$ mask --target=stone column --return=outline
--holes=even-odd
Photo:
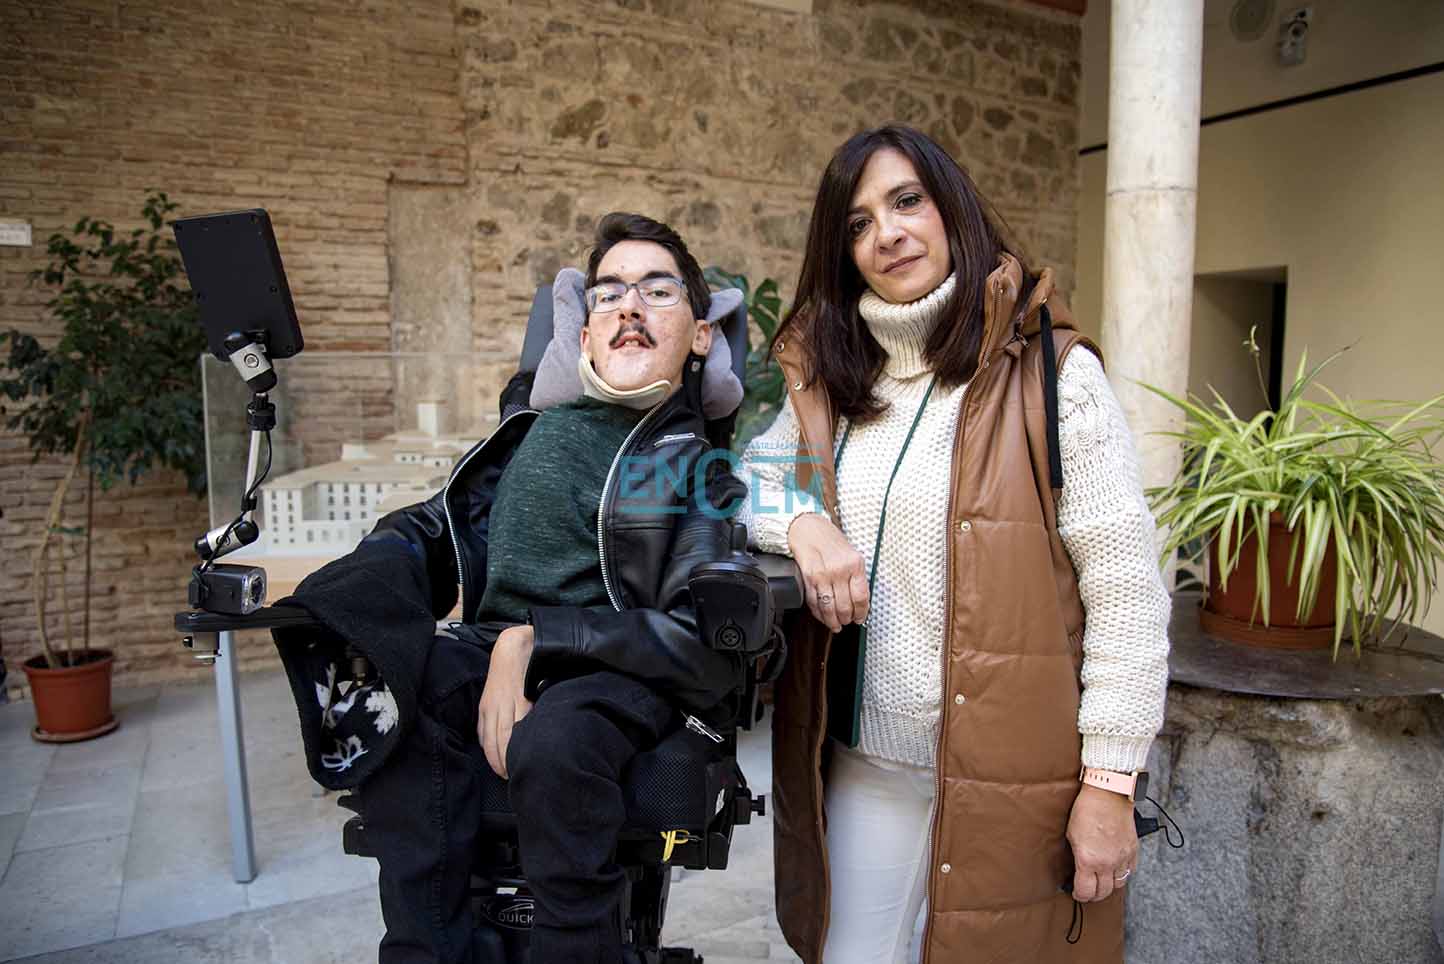
[[[1102,338],[1111,378],[1139,444],[1145,485],[1160,485],[1170,480],[1180,461],[1176,444],[1150,434],[1179,427],[1181,420],[1172,407],[1137,384],[1143,381],[1182,396],[1187,388],[1194,257],[1201,76],[1202,0],[1112,0],[1107,190],[1105,225]]]

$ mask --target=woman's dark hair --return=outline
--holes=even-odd
[[[699,265],[680,236],[668,225],[640,214],[621,212],[613,212],[604,216],[597,225],[594,246],[589,256],[585,284],[589,288],[595,284],[600,261],[615,243],[630,240],[653,242],[668,250],[676,262],[686,288],[689,302],[696,319],[705,319],[711,303],[710,292]]]
[[[872,391],[887,357],[859,315],[858,302],[867,285],[854,263],[847,223],[854,192],[867,161],[878,149],[894,148],[907,157],[938,210],[947,233],[956,286],[925,346],[924,358],[946,388],[969,381],[977,365],[983,333],[984,284],[1004,250],[1024,264],[1024,298],[1034,284],[1018,246],[1005,240],[1006,227],[960,166],[945,150],[920,131],[901,125],[887,125],[855,134],[836,151],[822,176],[814,203],[795,303],[784,319],[778,334],[794,329],[810,347],[811,370],[805,374],[810,383],[820,380],[839,414],[863,420],[880,414],[888,407]]]

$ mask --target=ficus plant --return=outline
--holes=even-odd
[[[46,661],[52,669],[74,664],[89,647],[90,549],[95,485],[104,490],[123,480],[133,483],[156,467],[182,471],[195,494],[205,490],[205,462],[199,356],[206,344],[183,268],[164,221],[177,206],[162,192],[150,192],[142,208],[143,226],[125,232],[98,218],[82,217],[68,233],[51,234],[46,246],[49,264],[31,273],[30,282],[50,289],[46,312],[58,325],[58,339],[15,330],[0,333],[0,347],[8,347],[0,391],[11,403],[5,425],[26,435],[34,459],[57,454],[67,455],[67,470],[55,487],[34,561],[35,616]],[[45,610],[52,557],[58,560],[64,594],[66,557],[64,539],[77,537],[85,539],[85,620],[78,654],[65,600],[65,647],[58,651],[47,636]],[[87,478],[86,521],[83,527],[62,527],[63,503],[82,468]]]
[[[1444,438],[1444,394],[1419,402],[1345,400],[1315,380],[1343,351],[1311,367],[1305,354],[1277,410],[1265,410],[1248,419],[1238,416],[1215,390],[1211,405],[1196,397],[1180,398],[1153,386],[1144,386],[1179,408],[1186,418],[1183,431],[1168,434],[1182,442],[1183,464],[1172,483],[1148,492],[1159,524],[1167,530],[1164,558],[1183,547],[1209,553],[1224,585],[1237,566],[1245,541],[1256,536],[1260,561],[1268,557],[1270,516],[1278,512],[1290,533],[1288,583],[1299,585],[1299,618],[1314,609],[1330,542],[1335,548],[1334,657],[1347,633],[1356,651],[1427,610],[1444,556],[1444,465],[1436,455]],[[1255,610],[1267,624],[1271,588],[1268,565],[1256,566]],[[1247,342],[1262,380],[1258,349],[1251,334]]]

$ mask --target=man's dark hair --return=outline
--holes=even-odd
[[[699,265],[680,236],[668,225],[639,214],[623,212],[613,212],[604,216],[598,224],[593,248],[588,259],[585,285],[589,288],[595,284],[600,261],[617,242],[630,240],[656,243],[669,251],[676,262],[686,289],[690,305],[696,319],[705,319],[711,302],[710,292]]]
[[[878,415],[888,407],[872,390],[888,358],[859,315],[858,302],[867,285],[854,263],[847,224],[852,198],[867,162],[876,151],[891,147],[909,160],[940,214],[947,234],[957,284],[924,348],[924,357],[944,388],[968,382],[976,369],[983,336],[984,287],[1002,252],[1013,254],[1023,266],[1024,280],[1018,303],[1023,305],[1036,282],[1002,218],[979,192],[963,168],[939,145],[920,131],[901,125],[889,125],[857,133],[838,148],[822,176],[814,204],[796,298],[774,337],[781,338],[786,331],[800,332],[811,351],[809,382],[821,380],[836,411],[847,417],[864,419]]]

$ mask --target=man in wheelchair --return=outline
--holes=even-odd
[[[284,660],[300,705],[309,766],[323,786],[354,789],[368,851],[379,859],[384,962],[503,961],[496,936],[474,928],[467,895],[474,853],[487,835],[479,816],[498,777],[505,778],[525,878],[536,900],[528,959],[536,964],[612,964],[640,959],[624,948],[619,904],[627,882],[615,854],[627,811],[622,774],[630,761],[680,727],[714,738],[736,718],[745,657],[703,643],[687,580],[697,564],[726,558],[733,543],[728,509],[747,494],[724,460],[708,456],[708,425],[702,406],[703,368],[713,335],[707,315],[711,298],[697,262],[674,230],[638,214],[612,214],[600,222],[586,277],[580,372],[584,395],[539,413],[528,407],[514,413],[458,463],[445,489],[427,501],[385,516],[354,552],[308,577],[292,599],[335,633],[328,644],[300,631],[277,631]],[[460,583],[463,617],[445,634],[434,629],[455,603]]]

